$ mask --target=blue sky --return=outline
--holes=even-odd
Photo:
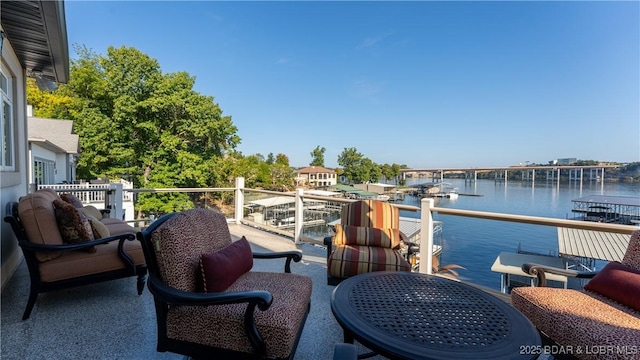
[[[185,71],[196,78],[195,91],[214,97],[226,115],[231,115],[242,141],[238,149],[245,154],[286,153],[292,166],[307,166],[311,160],[310,152],[317,146],[325,147],[325,166],[337,167],[337,157],[344,149],[353,147],[376,163],[396,163],[416,167],[507,166],[525,162],[544,163],[559,158],[627,162],[640,161],[640,2],[265,2],[153,1],[131,2],[69,1],[65,2],[69,44],[84,45],[103,55],[109,45],[134,47],[158,60],[163,72]]]

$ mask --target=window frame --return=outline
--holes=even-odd
[[[6,73],[3,66],[0,70],[0,125],[2,141],[0,148],[0,171],[16,171],[16,142],[15,130],[16,128],[14,111],[15,107],[13,96],[14,85],[15,81],[13,77]]]

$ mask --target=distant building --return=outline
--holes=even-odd
[[[76,162],[79,151],[79,136],[72,133],[73,121],[69,120],[47,119],[28,116],[27,120],[28,128],[28,150],[29,172],[29,183],[37,185],[65,183],[73,183],[76,179]]]
[[[366,184],[355,184],[354,187],[358,189],[364,190],[369,192],[373,192],[379,194],[390,194],[394,193],[397,189],[395,185],[386,184],[380,183],[370,183]]]
[[[561,159],[558,159],[553,161],[553,165],[557,165],[561,166],[568,165],[572,165],[577,163],[577,158],[565,158]]]
[[[297,175],[296,180],[297,186],[302,186],[307,185],[311,187],[321,187],[332,186],[337,184],[337,173],[333,170],[318,166],[311,166],[296,170]]]

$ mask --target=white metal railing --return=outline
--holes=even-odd
[[[52,189],[61,193],[68,193],[72,194],[85,204],[100,203],[105,203],[108,193],[111,189],[110,184],[86,184],[47,184],[38,186],[39,189],[46,188]]]
[[[123,183],[93,184],[87,183],[81,184],[49,184],[39,185],[37,189],[47,188],[52,189],[59,193],[70,193],[77,197],[83,204],[90,205],[95,205],[100,208],[113,210],[109,216],[120,219],[124,219],[125,202],[132,204],[134,199],[130,193],[126,197],[123,191],[123,186],[128,185]]]
[[[434,200],[429,198],[424,198],[421,202],[421,234],[426,234],[426,242],[423,235],[423,242],[426,246],[426,261],[421,261],[419,271],[423,273],[431,273],[432,265],[431,261],[433,245],[433,213],[448,215],[476,218],[491,220],[513,222],[536,225],[547,226],[572,228],[626,234],[631,234],[634,230],[638,230],[638,226],[572,220],[541,217],[535,216],[519,215],[447,208],[434,207]]]
[[[84,203],[104,203],[106,200],[108,191],[114,189],[114,183],[97,184],[85,183],[78,184],[46,184],[38,185],[38,189],[49,188],[62,193],[70,193],[79,198]],[[122,201],[133,201],[133,194],[130,192],[124,192]],[[133,185],[128,182],[125,181],[121,182],[123,190],[128,190],[133,188]]]
[[[122,200],[126,198],[134,198],[135,193],[156,193],[179,192],[199,193],[222,192],[234,192],[233,214],[227,214],[229,221],[237,224],[246,223],[253,226],[263,227],[269,231],[292,237],[295,243],[312,240],[303,236],[304,214],[308,207],[304,203],[322,201],[329,206],[334,206],[338,212],[340,206],[346,203],[356,201],[351,199],[313,195],[306,195],[302,189],[298,189],[295,193],[288,193],[248,188],[244,188],[244,178],[237,178],[235,188],[171,188],[149,189],[122,189],[122,184],[86,184],[84,188],[69,184],[40,186],[53,188],[57,191],[64,192],[78,192],[79,198],[84,199],[88,202],[100,196],[83,194],[93,192],[110,194],[114,198],[111,204],[115,206],[118,215],[118,206],[122,207]],[[487,220],[513,222],[544,226],[560,227],[629,234],[638,229],[637,226],[572,220],[541,217],[435,207],[433,198],[423,198],[419,207],[406,205],[393,204],[402,210],[420,212],[421,226],[421,245],[426,246],[422,251],[419,271],[423,273],[431,273],[434,235],[434,225],[433,214],[449,215],[483,219]],[[245,209],[250,208],[250,203],[255,200],[276,197],[287,197],[292,199],[287,204],[287,211],[291,211],[293,226],[293,232],[284,230],[263,221],[259,222],[244,215]]]

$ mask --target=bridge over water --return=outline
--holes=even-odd
[[[442,183],[445,173],[464,173],[465,181],[476,181],[479,173],[493,173],[495,181],[507,182],[509,176],[509,172],[518,172],[521,176],[521,180],[535,182],[536,178],[536,174],[548,181],[556,181],[559,183],[562,175],[568,177],[569,181],[593,181],[604,180],[605,169],[618,168],[620,165],[551,165],[547,166],[520,166],[498,167],[446,168],[427,168],[401,169],[400,171],[404,180],[408,177],[427,178],[431,178],[435,182],[439,179]]]

